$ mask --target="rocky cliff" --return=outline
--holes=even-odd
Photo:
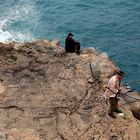
[[[119,105],[125,116],[120,116],[116,114],[117,118],[115,119],[109,117],[107,112],[108,106],[103,97],[102,85],[107,82],[117,68],[108,58],[105,54],[101,54],[92,48],[84,49],[80,55],[65,53],[64,49],[60,47],[59,41],[55,40],[51,42],[47,40],[40,40],[30,43],[15,43],[17,42],[6,44],[0,43],[0,140],[140,140],[140,120],[139,111],[140,106],[139,102],[127,102],[123,99],[120,99]],[[134,93],[133,97],[139,98],[138,94]]]

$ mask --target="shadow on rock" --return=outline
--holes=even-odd
[[[140,120],[140,108],[134,108],[132,109],[131,110],[131,111],[133,115],[136,119]]]

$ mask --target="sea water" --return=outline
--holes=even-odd
[[[75,40],[80,41],[82,48],[91,47],[95,47],[98,51],[102,52],[106,52],[109,56],[126,74],[125,78],[123,82],[130,82],[131,87],[135,88],[140,91],[140,0],[0,0],[0,41],[3,42],[11,40],[20,41],[22,42],[27,41],[32,41],[36,39],[44,39],[46,38],[50,40],[56,38],[60,40],[63,47],[64,47],[64,41],[68,33],[73,32]]]

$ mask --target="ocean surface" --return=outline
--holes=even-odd
[[[61,45],[64,46],[64,41],[68,33],[73,32],[75,40],[80,41],[83,48],[90,47],[95,47],[98,51],[102,52],[106,52],[109,56],[126,74],[123,82],[130,82],[131,87],[135,88],[140,92],[140,0],[0,0],[0,42],[15,40],[24,42],[25,41],[31,41],[37,39],[47,39],[51,40],[55,38],[59,39],[61,41]]]

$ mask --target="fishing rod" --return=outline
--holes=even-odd
[[[136,83],[140,83],[140,80],[134,80],[132,81],[124,82],[124,84],[125,82],[124,87],[126,83],[131,84]]]
[[[130,98],[135,100],[140,101],[140,99],[130,96],[126,94],[121,95],[124,96],[126,96]]]
[[[136,98],[129,95],[127,93],[135,91],[135,89],[131,89],[133,90],[130,90],[122,94],[120,92],[119,97],[122,97],[126,103],[124,103],[117,106],[121,106],[132,103],[139,101],[140,101],[140,98]],[[130,99],[131,99],[131,100],[130,101]]]
[[[121,106],[132,103],[139,101],[140,101],[140,98],[136,98],[126,94],[121,95],[119,96],[122,97],[126,103],[120,104],[117,106]],[[126,99],[126,97],[127,97],[127,98]],[[130,99],[131,99],[131,100],[130,101]]]
[[[125,96],[134,100],[139,101],[140,101],[140,98],[136,98],[126,94],[132,92],[136,91],[136,89],[131,89],[129,90],[124,93],[119,93],[115,95],[117,96],[118,94],[118,96],[123,98]]]
[[[125,82],[121,85],[124,86],[128,89],[131,89],[132,84],[136,83],[139,84],[140,82],[140,80],[135,80],[137,81],[134,80],[132,81]],[[131,86],[130,87],[130,85],[131,85]],[[135,88],[135,90],[136,90],[136,89]],[[137,90],[138,90],[138,89],[137,88]]]
[[[126,88],[130,90],[126,91],[125,93],[121,93],[121,90],[116,93],[111,89],[107,86],[105,88],[109,89],[114,95],[115,93],[115,97],[116,99],[118,95],[124,95],[130,92],[133,92],[137,89],[130,89],[131,88],[129,87]]]

